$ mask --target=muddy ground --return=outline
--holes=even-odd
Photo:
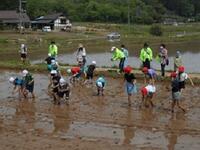
[[[188,85],[183,95],[182,100],[183,105],[187,108],[187,113],[183,113],[177,109],[174,114],[169,111],[171,95],[169,89],[169,83],[157,83],[157,93],[154,99],[155,108],[140,108],[141,97],[139,93],[134,96],[132,102],[132,106],[128,108],[127,98],[124,89],[122,79],[107,78],[108,82],[104,98],[95,96],[96,92],[95,87],[82,87],[77,85],[72,88],[72,94],[70,100],[70,105],[68,106],[63,103],[59,106],[54,106],[51,99],[47,94],[48,76],[34,73],[35,81],[35,92],[37,96],[35,100],[31,99],[18,101],[17,95],[11,95],[12,87],[8,82],[8,78],[17,74],[6,71],[1,71],[0,80],[0,150],[89,150],[132,150],[138,149],[151,150],[196,150],[200,149],[200,90],[199,86],[191,87]],[[138,86],[144,86],[140,80]]]

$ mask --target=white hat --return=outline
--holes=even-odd
[[[62,77],[59,81],[60,84],[63,85],[66,83],[65,79],[63,78]]]
[[[21,44],[21,48],[24,48],[25,46],[25,44]]]
[[[49,73],[53,74],[57,74],[57,71],[55,70],[51,70],[51,72]]]
[[[102,88],[103,86],[102,82],[97,82],[97,86]]]
[[[13,78],[15,77],[10,77],[9,80],[10,83],[13,83],[15,79]]]
[[[28,74],[28,71],[27,70],[23,70],[22,73],[24,77]]]
[[[67,73],[70,74],[71,73],[71,69],[67,69]]]
[[[92,61],[92,64],[96,65],[96,61]]]
[[[116,48],[117,47],[112,47],[111,50],[112,53]]]
[[[56,64],[56,62],[53,58],[53,60],[51,60],[51,64]]]

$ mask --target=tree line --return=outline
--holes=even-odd
[[[136,23],[149,24],[162,22],[167,16],[174,17],[188,18],[192,18],[198,22],[200,19],[200,0],[26,0],[26,3],[23,3],[23,7],[31,18],[32,19],[44,15],[51,13],[58,12],[62,12],[66,14],[71,20],[75,21],[104,22],[123,23],[127,23],[129,18],[131,23]],[[19,0],[8,0],[1,2],[0,10],[5,10],[18,9]]]

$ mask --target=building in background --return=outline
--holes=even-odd
[[[0,10],[0,25],[5,27],[8,28],[18,28],[20,24],[20,22],[22,23],[22,27],[25,28],[29,28],[31,24],[31,22],[29,16],[24,12],[20,14],[22,15],[18,14],[20,13],[14,10]]]
[[[48,26],[52,29],[50,30],[62,31],[60,30],[67,31],[69,28],[71,31],[71,26],[72,26],[68,19],[67,18],[63,13],[54,13],[56,14],[51,14],[46,16],[42,16],[38,18],[37,18],[33,21],[32,22],[32,28],[37,29],[43,29],[43,28]]]

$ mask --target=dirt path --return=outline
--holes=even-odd
[[[178,149],[193,150],[200,149],[200,105],[199,100],[200,88],[196,86],[195,88],[187,87],[183,96],[183,104],[189,110],[184,114],[178,110],[172,115],[169,110],[171,97],[169,89],[169,84],[164,82],[157,85],[158,90],[154,100],[156,107],[152,109],[140,108],[140,93],[136,94],[133,99],[131,107],[128,107],[127,98],[124,92],[123,81],[120,79],[107,78],[108,84],[106,88],[106,92],[104,97],[99,97],[95,96],[96,92],[94,87],[83,87],[76,85],[72,90],[72,94],[69,107],[63,103],[59,106],[53,105],[51,99],[46,93],[46,89],[48,82],[48,77],[44,75],[34,74],[35,80],[35,90],[37,97],[35,100],[30,99],[21,101],[17,100],[17,96],[13,97],[11,94],[11,87],[7,81],[8,77],[12,75],[16,75],[16,73],[2,72],[0,78],[0,150],[69,150],[130,150],[134,149],[155,150],[165,149],[169,150]],[[138,86],[140,87],[144,85],[139,81]]]

